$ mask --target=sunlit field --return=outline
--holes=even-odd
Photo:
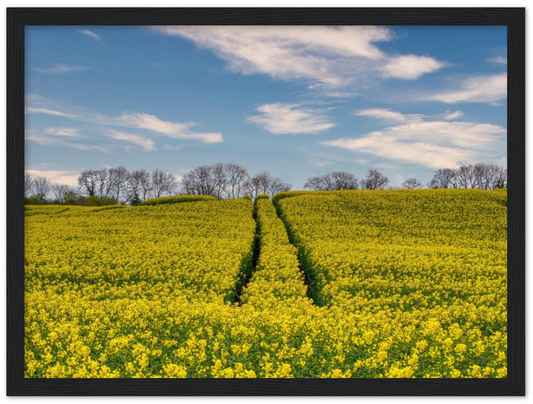
[[[31,378],[133,378],[257,378],[462,378],[507,377],[507,190],[436,190],[283,192],[270,199],[265,194],[257,197],[254,205],[249,198],[218,200],[212,197],[174,197],[148,201],[139,206],[25,206],[25,376]]]

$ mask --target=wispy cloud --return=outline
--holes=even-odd
[[[38,107],[26,106],[25,109],[25,113],[28,114],[43,114],[70,118],[74,118],[77,116],[60,111],[54,109]]]
[[[110,145],[92,145],[75,141],[73,137],[67,136],[57,135],[57,133],[49,133],[51,128],[48,128],[47,130],[40,132],[34,129],[29,129],[25,131],[25,140],[35,142],[46,146],[50,146],[52,145],[78,149],[79,150],[97,150],[108,154],[111,150]]]
[[[56,183],[67,185],[73,187],[77,187],[77,179],[79,175],[79,171],[50,170],[45,170],[31,169],[32,168],[24,170],[29,173],[33,178],[41,176],[47,177],[51,182]]]
[[[499,57],[494,57],[487,59],[488,62],[496,64],[500,64],[507,65],[507,58],[502,56],[497,56]]]
[[[157,117],[158,116],[142,113],[125,113],[115,119],[115,124],[121,126],[145,129],[154,132],[164,134],[171,138],[178,139],[198,139],[205,143],[218,143],[223,141],[222,134],[218,132],[204,133],[193,132],[189,129],[197,124],[193,123],[180,123],[162,120]]]
[[[103,42],[103,39],[97,34],[92,31],[87,29],[83,29],[83,30],[78,31],[82,34],[92,38],[98,41]]]
[[[507,94],[507,73],[502,73],[497,75],[487,76],[479,76],[470,78],[462,82],[460,88],[457,90],[435,94],[426,99],[450,103],[484,102],[493,103],[506,98]]]
[[[34,70],[41,73],[64,73],[80,71],[84,71],[90,69],[90,67],[84,66],[72,66],[61,64],[56,64],[52,67],[48,68],[35,68]]]
[[[447,120],[454,120],[459,118],[463,116],[463,112],[458,110],[457,111],[451,112],[449,112],[444,115],[444,119]]]
[[[420,121],[424,116],[420,114],[403,114],[399,112],[388,109],[366,109],[364,110],[355,111],[354,114],[356,116],[364,116],[379,119],[386,121],[397,122],[413,122]]]
[[[49,127],[42,132],[49,135],[58,136],[75,138],[79,138],[84,136],[80,134],[80,130],[78,128],[66,127]]]
[[[218,143],[223,142],[223,135],[219,132],[197,132],[191,129],[199,124],[192,122],[181,123],[163,120],[154,115],[138,112],[127,112],[115,117],[110,117],[95,111],[83,108],[66,105],[35,95],[31,95],[27,97],[25,110],[27,114],[44,114],[58,116],[72,119],[78,121],[107,126],[114,126],[123,128],[142,129],[150,132],[154,134],[164,135],[172,139],[199,140],[205,143]]]
[[[424,56],[419,56],[410,54],[391,58],[382,68],[384,73],[385,77],[390,77],[408,80],[413,80],[417,79],[423,75],[429,73],[439,70],[447,64],[436,60],[430,57]]]
[[[151,28],[155,31],[188,39],[200,47],[210,49],[219,57],[227,62],[230,70],[244,74],[265,74],[273,78],[283,80],[300,80],[307,84],[309,89],[329,90],[349,85],[359,86],[369,82],[361,79],[367,77],[395,78],[411,80],[439,69],[446,64],[427,56],[407,55],[389,55],[378,48],[377,43],[392,40],[395,36],[389,28],[374,26],[239,26],[162,26]]]
[[[253,123],[274,134],[317,134],[334,126],[321,111],[304,108],[299,104],[270,103],[262,105],[256,109],[261,115],[252,116],[246,121]]]
[[[375,131],[359,137],[345,138],[322,142],[321,144],[377,156],[387,159],[405,161],[433,168],[456,167],[466,162],[478,161],[483,158],[487,158],[498,151],[497,145],[505,141],[506,129],[496,125],[465,122],[431,121],[415,121],[404,124],[389,126],[380,131]]]
[[[155,151],[156,149],[153,140],[145,138],[139,135],[124,132],[116,131],[110,131],[105,135],[114,139],[123,141],[140,147],[146,151]]]

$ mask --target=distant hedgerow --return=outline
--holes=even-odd
[[[177,196],[171,196],[156,198],[148,199],[142,202],[141,205],[147,205],[172,204],[190,202],[207,201],[214,200],[218,199],[212,196],[202,195],[181,195]]]

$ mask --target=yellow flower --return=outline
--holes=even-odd
[[[388,353],[385,351],[379,351],[377,355],[379,361],[383,361],[384,360],[388,357]]]
[[[463,354],[467,350],[467,346],[464,344],[457,344],[455,348],[455,352],[459,354]]]

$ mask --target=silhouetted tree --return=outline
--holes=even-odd
[[[419,181],[415,178],[409,178],[402,183],[402,187],[406,189],[418,189],[422,187],[422,185],[420,181]]]
[[[319,191],[348,190],[351,189],[358,189],[359,185],[357,178],[352,174],[347,172],[341,171],[337,171],[321,176],[308,178],[305,184],[304,183],[304,188]]]
[[[185,175],[182,180],[182,188],[183,193],[191,195],[208,195],[220,198],[236,198],[244,196],[245,192],[245,185],[249,177],[248,173],[244,167],[236,164],[228,164],[218,163],[210,166],[205,165],[195,168]]]
[[[129,198],[134,195],[129,196],[127,191],[130,177],[130,174],[126,168],[122,166],[118,167],[109,169],[109,178],[111,193],[110,191],[110,196],[112,197],[120,203],[123,202],[128,202]]]
[[[190,195],[206,195],[218,197],[218,186],[217,181],[214,175],[212,166],[204,165],[193,169],[183,176],[182,185],[184,193]]]
[[[88,169],[90,170],[85,170],[81,172],[79,177],[77,181],[79,186],[82,191],[86,193],[90,196],[94,196],[96,192],[100,177],[100,173],[96,170]]]
[[[447,168],[443,169],[438,169],[435,173],[432,179],[427,185],[431,188],[472,188],[485,190],[489,190],[499,188],[503,188],[507,186],[507,169],[503,167],[494,164],[480,163],[473,165],[467,165],[461,166],[456,169]]]
[[[388,178],[375,169],[370,169],[367,176],[362,181],[362,188],[368,190],[384,190],[387,185],[390,182]]]
[[[171,173],[166,173],[161,170],[157,169],[153,171],[151,178],[152,185],[153,195],[156,198],[160,197],[166,194],[170,195],[175,192],[177,182],[175,176]]]
[[[45,201],[47,196],[51,189],[51,184],[49,178],[42,176],[38,176],[33,181],[33,192],[32,196],[36,199],[41,203]]]
[[[245,195],[244,186],[246,182],[249,178],[249,174],[245,168],[237,164],[231,163],[225,165],[225,173],[226,179],[225,196],[228,198],[239,198]]]
[[[445,168],[441,169],[438,169],[435,173],[432,179],[428,184],[428,188],[453,188],[457,187],[456,178],[457,173],[456,170],[449,168]]]
[[[65,198],[66,194],[70,191],[70,187],[66,185],[62,184],[53,183],[51,186],[51,189],[54,195],[56,200],[61,204],[65,203]]]
[[[246,193],[251,196],[254,201],[258,194],[268,194],[270,197],[278,193],[291,190],[292,185],[284,182],[278,177],[273,177],[270,172],[264,171],[252,177],[247,181],[245,185]]]
[[[25,172],[24,177],[24,195],[25,197],[29,197],[31,193],[33,185],[33,180],[31,176],[28,172]]]

